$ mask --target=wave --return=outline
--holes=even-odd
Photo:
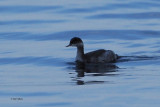
[[[0,39],[13,40],[34,40],[38,41],[53,40],[68,40],[73,37],[76,36],[86,39],[93,39],[97,40],[102,39],[112,39],[129,40],[145,39],[148,38],[159,38],[160,32],[160,31],[144,30],[81,30],[77,31],[66,31],[60,32],[49,34],[33,34],[26,32],[6,32],[0,33]]]
[[[15,13],[13,12],[17,13],[21,13],[28,12],[26,13],[31,12],[39,12],[49,10],[55,11],[54,10],[62,8],[62,6],[40,6],[32,5],[34,6],[20,5],[15,5],[13,6],[0,6],[0,12],[3,13],[1,12],[8,13]]]
[[[92,19],[116,19],[114,18],[123,19],[139,19],[143,20],[148,19],[159,19],[160,17],[160,12],[144,12],[140,13],[122,13],[118,14],[120,13],[112,14],[114,13],[108,14],[101,14],[88,16],[85,18]]]
[[[60,67],[58,66],[63,66],[66,64],[62,61],[64,60],[59,58],[43,57],[31,57],[33,56],[29,57],[30,56],[26,57],[19,57],[5,58],[0,58],[0,65],[10,64],[21,65],[26,64],[30,64],[40,66],[55,66]]]

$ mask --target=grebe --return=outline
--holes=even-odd
[[[74,46],[72,47],[77,47],[77,51],[76,60],[78,62],[95,63],[105,63],[114,62],[118,59],[118,55],[116,54],[111,50],[107,50],[101,49],[94,51],[84,54],[84,45],[82,40],[78,37],[73,37],[70,41],[69,45],[65,46],[67,47]]]

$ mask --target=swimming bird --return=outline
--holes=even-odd
[[[76,47],[77,47],[77,49],[76,62],[92,63],[105,63],[114,62],[118,59],[118,55],[113,52],[112,50],[108,50],[102,49],[97,50],[84,54],[84,45],[82,40],[78,37],[73,37],[70,41],[69,45],[65,46],[67,47],[71,47],[69,46]]]

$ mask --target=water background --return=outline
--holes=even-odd
[[[158,107],[160,106],[160,25],[160,0],[81,0],[83,1],[70,0],[0,0],[0,82],[0,105],[3,107],[83,107]],[[75,36],[80,37],[83,39],[85,46],[85,52],[87,52],[102,48],[114,50],[118,54],[123,57],[116,63],[107,65],[88,65],[88,71],[79,69],[74,62],[76,52],[76,48],[67,48],[64,46],[68,45],[70,39]],[[21,97],[21,101],[17,99]]]

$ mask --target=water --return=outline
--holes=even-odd
[[[160,77],[160,30],[159,31],[160,25],[160,2],[157,0],[125,0],[121,1],[117,0],[108,1],[104,0],[88,0],[82,1],[68,0],[70,1],[63,0],[59,1],[51,0],[0,0],[0,84],[0,105],[4,107],[58,107],[84,107],[88,106],[97,107],[97,106],[104,107],[160,107],[160,83],[159,85]],[[113,50],[122,57],[117,63],[105,64],[99,64],[77,65],[73,62],[76,54],[76,49],[72,48],[67,48],[64,46],[68,45],[70,39],[75,36],[81,37],[84,41],[85,45],[85,52],[103,48]]]

